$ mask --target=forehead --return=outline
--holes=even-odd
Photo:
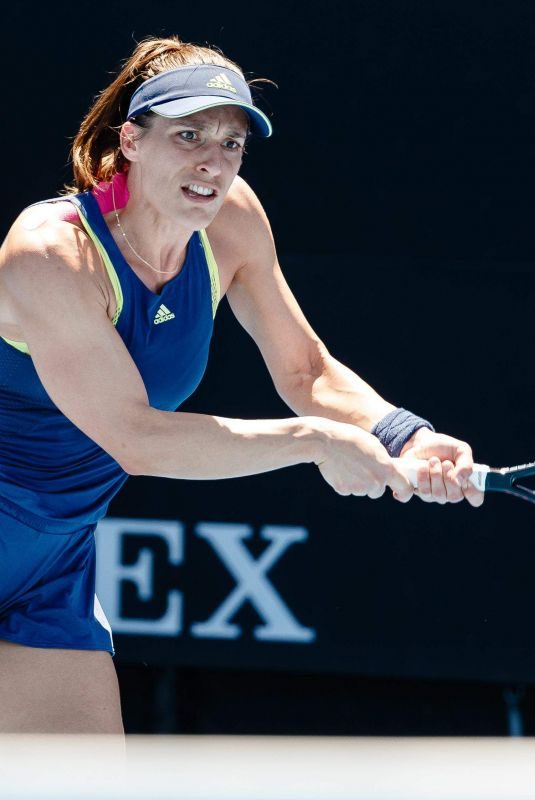
[[[238,106],[227,105],[211,108],[181,117],[169,120],[171,124],[190,125],[203,129],[205,128],[214,129],[221,127],[225,129],[231,129],[244,135],[247,131],[249,126],[249,119],[246,113]]]

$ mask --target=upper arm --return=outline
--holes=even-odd
[[[230,305],[236,317],[258,345],[278,390],[282,392],[304,373],[309,374],[318,370],[318,365],[327,352],[325,347],[306,319],[287,283],[280,268],[272,235],[266,215],[258,199],[245,183],[241,181],[240,191],[234,201],[232,225],[227,220],[227,230],[232,230],[235,244],[235,250],[241,255],[240,262],[227,293]]]
[[[79,428],[107,451],[127,469],[129,462],[129,438],[140,409],[148,405],[146,391],[140,375],[126,348],[107,316],[107,302],[97,276],[100,265],[99,257],[85,234],[75,227],[63,222],[53,222],[30,232],[16,229],[12,232],[0,273],[0,284],[13,318],[28,345],[35,368],[48,394],[61,411]]]

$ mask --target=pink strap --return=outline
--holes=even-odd
[[[129,194],[127,186],[127,172],[115,173],[111,182],[100,182],[92,191],[102,214],[104,214],[114,210],[112,188],[112,183],[115,197],[116,209],[122,209],[127,203],[129,198]],[[76,208],[70,203],[65,205],[65,209],[62,218],[64,221],[75,222],[79,219]]]
[[[112,185],[115,198],[116,209],[123,209],[127,203],[129,198],[129,194],[127,186],[127,172],[114,173],[114,175],[111,182],[101,182],[91,191],[96,199],[102,214],[108,213],[114,210],[112,190]]]

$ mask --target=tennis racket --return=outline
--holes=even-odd
[[[527,464],[499,469],[493,468],[486,465],[474,464],[473,472],[469,478],[470,482],[478,489],[485,492],[491,491],[504,492],[528,501],[535,504],[535,490],[523,485],[522,481],[535,475],[535,462]],[[415,488],[417,485],[417,474],[416,467],[409,462],[405,463],[401,458],[400,463],[407,477]]]

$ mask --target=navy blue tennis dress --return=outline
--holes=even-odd
[[[29,646],[114,651],[109,625],[95,595],[95,554],[94,529],[127,476],[117,462],[62,414],[49,397],[38,376],[26,344],[0,338],[0,638]],[[76,207],[81,222],[100,253],[116,295],[117,309],[113,322],[143,378],[151,407],[173,411],[197,388],[206,368],[215,312],[220,296],[218,272],[205,231],[195,232],[189,240],[185,262],[180,273],[166,284],[159,295],[150,291],[128,265],[114,241],[92,192],[68,197]]]

